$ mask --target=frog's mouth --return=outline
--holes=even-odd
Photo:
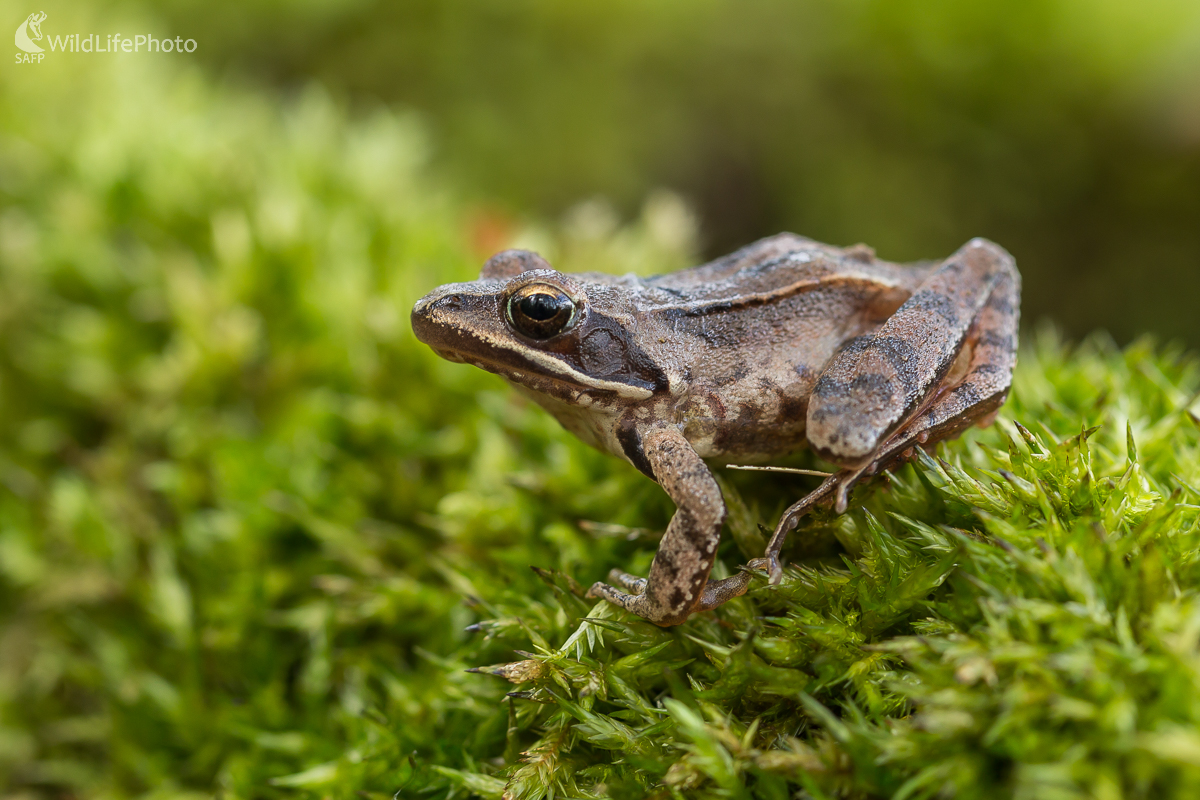
[[[430,348],[440,357],[445,360],[455,363],[471,363],[465,358],[454,351],[430,345]]]
[[[619,382],[599,380],[577,372],[564,363],[551,357],[549,364],[535,361],[521,352],[499,347],[492,355],[497,357],[485,359],[448,348],[429,345],[439,356],[451,362],[468,364],[500,376],[514,385],[530,391],[564,400],[574,401],[582,392],[596,391],[636,399],[644,399],[653,395],[649,389]]]

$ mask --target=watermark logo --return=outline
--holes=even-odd
[[[46,49],[36,43],[45,39],[51,52],[94,54],[95,53],[194,53],[199,45],[195,39],[179,37],[165,37],[160,39],[150,34],[141,34],[125,37],[120,34],[90,34],[43,35],[41,26],[48,16],[45,12],[40,11],[30,14],[16,30],[15,43],[19,51],[15,54],[16,64],[40,64],[47,55]]]
[[[16,29],[15,38],[16,47],[28,54],[37,54],[37,60],[41,60],[44,50],[35,42],[42,40],[41,24],[47,17],[47,13],[39,11],[29,15],[23,23]]]

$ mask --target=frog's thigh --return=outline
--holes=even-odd
[[[682,624],[699,603],[714,561],[725,513],[723,497],[710,471],[678,429],[669,426],[650,430],[641,439],[642,447],[656,479],[676,504],[677,508],[655,556],[642,594],[628,594],[603,583],[595,583],[588,594],[602,597],[659,625]],[[627,576],[633,580],[617,580],[628,588],[635,588],[635,577]]]
[[[878,461],[885,461],[914,444],[928,444],[956,435],[972,425],[984,420],[1003,404],[1011,385],[1018,341],[1019,305],[1019,277],[1005,274],[996,286],[977,318],[968,340],[973,346],[970,363],[964,377],[897,433],[878,456]]]
[[[1015,288],[1019,280],[1012,257],[999,246],[976,238],[943,263],[873,336],[863,338],[838,354],[824,370],[810,398],[806,436],[821,456],[848,465],[868,464],[889,435],[921,406],[945,375],[998,283],[1005,277]]]

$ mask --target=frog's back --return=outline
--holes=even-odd
[[[645,279],[644,285],[672,293],[683,299],[698,303],[744,298],[759,294],[775,294],[789,290],[800,291],[814,283],[839,278],[846,280],[914,290],[928,270],[926,265],[903,266],[877,259],[869,247],[858,245],[843,249],[820,243],[792,233],[782,233],[758,241],[728,255],[703,265]]]
[[[825,364],[849,342],[876,329],[909,297],[929,270],[925,265],[905,266],[879,261],[867,247],[835,248],[791,234],[779,234],[706,265],[645,280],[645,287],[675,296],[673,301],[660,304],[654,313],[667,325],[686,370],[685,389],[676,400],[676,416],[701,456],[753,461],[792,451],[803,445],[808,399]]]

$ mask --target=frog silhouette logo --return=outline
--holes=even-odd
[[[47,17],[46,13],[40,11],[30,14],[27,18],[16,30],[15,37],[15,43],[17,47],[27,53],[44,53],[43,48],[35,43],[43,38],[41,30],[41,24]]]

